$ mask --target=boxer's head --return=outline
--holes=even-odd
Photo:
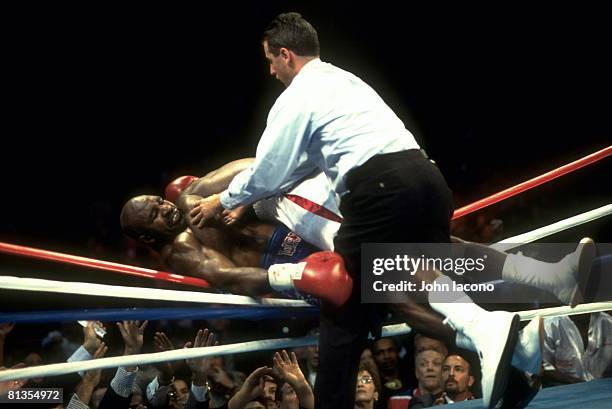
[[[123,231],[129,236],[153,247],[158,247],[168,242],[182,232],[188,227],[186,219],[183,213],[172,203],[158,196],[142,195],[130,199],[123,207],[120,217],[120,221]]]

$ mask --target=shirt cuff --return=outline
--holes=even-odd
[[[67,360],[67,362],[78,362],[83,361],[90,360],[94,357],[81,345]],[[85,371],[78,371],[79,375],[83,378]]]
[[[233,204],[229,195],[229,194],[228,190],[224,190],[224,191],[220,193],[220,202],[224,209],[232,209],[239,206],[233,205]]]
[[[110,385],[113,390],[120,396],[126,398],[130,396],[132,392],[132,388],[136,377],[137,371],[126,371],[124,367],[119,367],[114,378],[112,380]]]
[[[191,391],[193,394],[196,401],[201,402],[208,401],[209,399],[209,390],[208,386],[204,385],[205,386],[199,386],[192,383],[191,387]]]
[[[71,398],[71,399],[66,407],[66,409],[89,409],[89,406],[78,399],[78,398],[75,392]]]
[[[158,377],[156,377],[147,385],[146,390],[147,401],[151,401],[155,395],[156,392],[159,387],[159,382]]]
[[[76,362],[90,360],[94,357],[81,345],[67,360],[67,362]]]

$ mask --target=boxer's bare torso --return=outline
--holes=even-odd
[[[200,277],[208,281],[211,285],[240,294],[259,295],[270,291],[267,280],[266,270],[259,268],[262,257],[268,242],[274,231],[275,225],[254,221],[240,226],[228,227],[216,221],[212,221],[209,225],[201,229],[189,227],[175,238],[172,243],[163,246],[160,253],[165,264],[174,272]],[[197,201],[197,197],[188,195],[179,201],[178,207],[184,214],[188,214]]]

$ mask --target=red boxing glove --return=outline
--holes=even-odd
[[[269,282],[273,289],[280,291],[294,288],[302,292],[318,297],[327,302],[339,307],[346,303],[352,292],[353,281],[345,269],[344,261],[340,255],[331,251],[315,252],[299,263],[275,264],[268,269]]]
[[[171,202],[176,204],[177,201],[181,193],[194,181],[198,179],[198,177],[186,175],[188,176],[182,176],[176,179],[166,186],[164,193],[165,199]]]

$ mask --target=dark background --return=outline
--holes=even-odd
[[[457,208],[612,144],[612,93],[609,13],[593,8],[558,7],[490,9],[465,6],[429,9],[392,2],[374,2],[362,7],[354,3],[280,2],[227,3],[180,9],[140,5],[141,9],[87,9],[56,5],[3,12],[2,83],[3,105],[0,168],[2,195],[0,202],[0,241],[161,269],[158,259],[122,237],[117,219],[123,202],[137,193],[160,193],[170,180],[184,174],[201,175],[233,159],[253,155],[270,107],[284,88],[269,76],[259,41],[266,24],[279,12],[300,11],[319,31],[323,59],[357,74],[381,94],[439,165],[454,192]],[[610,202],[611,158],[465,218],[456,229],[466,239],[492,241],[534,229]],[[148,286],[160,283],[0,254],[0,274]],[[116,300],[60,295],[24,296],[23,292],[3,291],[0,295],[0,311],[31,309],[41,310],[116,305]],[[554,236],[548,240],[575,242],[586,234],[603,243],[612,241],[609,217]],[[12,352],[19,344],[27,353],[56,325],[18,326],[6,349]],[[226,341],[264,337],[261,328],[240,326]],[[290,320],[267,323],[265,337],[283,336],[282,326],[292,329],[302,325]],[[70,322],[62,330],[78,341],[80,329]],[[145,304],[127,300],[120,306]]]
[[[252,5],[226,4],[221,8],[117,10],[24,10],[4,15],[10,22],[3,59],[4,91],[0,240],[122,261],[126,242],[119,230],[118,215],[124,200],[143,192],[160,193],[167,182],[182,174],[200,175],[233,159],[253,155],[269,109],[284,88],[269,76],[259,41],[266,24],[280,11],[299,10],[319,31],[323,59],[354,72],[374,87],[409,127],[441,168],[455,194],[458,207],[610,145],[612,138],[609,47],[610,29],[601,10],[568,8],[496,10],[459,8],[431,10],[381,3],[360,6],[348,3],[258,2]],[[484,223],[493,218],[503,220],[503,237],[523,232],[610,202],[610,158],[483,212]],[[608,240],[607,223],[597,221],[585,230],[599,239]],[[471,227],[482,222],[468,216],[461,231],[469,236]],[[582,231],[551,238],[574,241]]]

